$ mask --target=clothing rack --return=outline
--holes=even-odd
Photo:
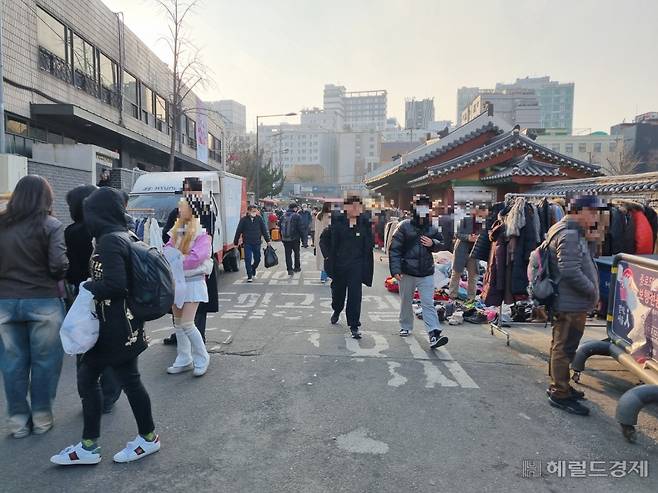
[[[510,346],[510,333],[503,328],[503,324],[507,325],[511,327],[513,324],[524,325],[546,325],[550,320],[546,322],[516,322],[512,321],[508,322],[503,322],[503,310],[504,300],[499,307],[497,319],[489,323],[491,335],[494,336],[494,330],[502,334],[506,337],[506,345]],[[518,197],[531,198],[545,198],[549,200],[564,198],[565,194],[564,192],[559,192],[549,195],[538,193],[507,193],[505,196],[505,201]],[[590,327],[595,326],[606,326],[604,325],[589,325]],[[519,301],[515,301],[511,306],[515,305]]]

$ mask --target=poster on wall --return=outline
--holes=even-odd
[[[658,271],[653,270],[624,261],[620,261],[618,265],[617,278],[615,285],[614,302],[612,313],[612,332],[626,343],[627,349],[637,362],[642,363],[647,359],[658,359]]]
[[[197,140],[196,156],[198,160],[206,164],[208,163],[208,157],[209,153],[208,144],[208,118],[206,112],[197,113],[196,130],[196,142]],[[203,107],[202,103],[199,99],[197,102],[197,107],[201,108]]]

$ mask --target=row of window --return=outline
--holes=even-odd
[[[66,25],[39,7],[37,11],[37,32],[39,47],[39,67],[66,82],[70,83],[110,105],[118,108],[120,104],[120,95],[118,89],[121,83],[126,108],[132,116],[166,134],[171,134],[172,122],[169,110],[169,102],[164,96],[160,95],[130,73],[124,70],[122,75],[117,63]],[[187,146],[196,149],[196,122],[185,115],[181,128],[182,140]],[[220,149],[220,140],[209,134],[209,151],[212,158],[218,160],[217,155]]]
[[[591,152],[599,153],[603,152],[603,143],[593,143],[591,147]],[[574,153],[574,144],[570,143],[566,143],[564,146],[564,152],[569,155]],[[578,143],[578,152],[583,153],[590,152],[587,143]],[[612,152],[616,151],[617,147],[617,142],[608,142],[608,152]],[[553,144],[549,146],[553,151],[557,152],[561,152],[561,144]]]

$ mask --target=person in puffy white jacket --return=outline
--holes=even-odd
[[[180,252],[185,280],[185,295],[178,294],[176,302],[181,304],[172,306],[177,343],[177,356],[175,362],[166,371],[171,374],[176,374],[191,370],[195,376],[201,376],[206,373],[209,363],[209,356],[202,337],[194,322],[196,312],[200,303],[208,302],[208,291],[205,277],[210,274],[213,266],[211,256],[212,248],[210,236],[201,225],[199,218],[202,205],[193,195],[180,199],[178,218],[169,232],[170,238],[164,250],[172,248]],[[171,257],[171,252],[166,256]]]

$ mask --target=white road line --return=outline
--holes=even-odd
[[[401,364],[396,362],[390,361],[387,362],[389,372],[391,375],[391,379],[386,383],[390,386],[394,387],[398,387],[405,384],[409,380],[403,376],[396,372],[396,368],[400,368]]]
[[[319,348],[319,342],[320,334],[316,332],[314,333],[309,334],[308,340],[317,348]]]
[[[386,339],[382,335],[374,333],[364,334],[364,336],[369,336],[373,338],[375,342],[375,346],[372,348],[362,348],[357,341],[347,334],[345,336],[347,349],[352,352],[354,356],[363,357],[374,357],[385,358],[389,356],[380,353],[389,349],[389,345]]]
[[[425,388],[434,388],[436,384],[445,387],[453,387],[458,386],[458,383],[451,380],[444,376],[442,372],[430,361],[421,361],[424,371],[426,377],[426,381]]]

